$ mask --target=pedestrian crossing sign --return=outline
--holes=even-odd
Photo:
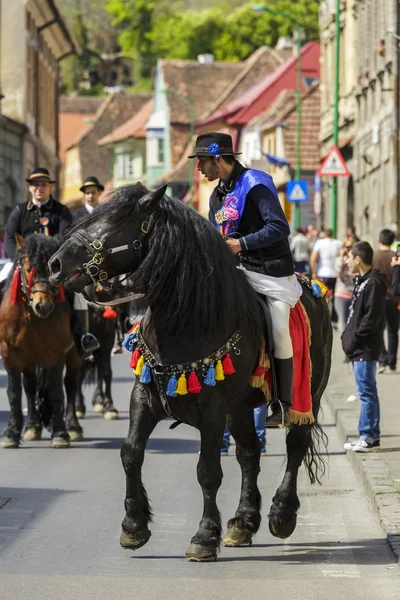
[[[286,187],[286,194],[288,202],[306,202],[308,199],[308,182],[305,180],[295,180],[293,181],[287,182]]]
[[[332,148],[324,160],[319,170],[318,171],[318,175],[323,176],[330,176],[334,177],[341,176],[350,176],[350,173],[347,168],[346,164],[340,151],[337,146],[333,146]]]

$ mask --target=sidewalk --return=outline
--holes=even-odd
[[[400,562],[400,363],[397,373],[389,372],[377,376],[381,410],[381,447],[379,451],[367,453],[346,452],[377,515],[391,547]],[[335,331],[331,375],[324,399],[332,410],[338,433],[343,442],[358,438],[357,428],[360,405],[359,401],[348,402],[347,398],[352,394],[356,395],[354,378],[350,364],[344,364],[339,334]]]

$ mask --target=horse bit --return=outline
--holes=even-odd
[[[91,279],[93,284],[102,286],[104,290],[109,291],[112,289],[112,284],[106,287],[103,283],[109,280],[108,272],[100,267],[107,257],[114,254],[128,250],[135,250],[139,252],[143,245],[143,240],[145,236],[149,231],[150,225],[149,221],[145,220],[141,224],[141,231],[143,235],[139,238],[128,244],[107,249],[102,241],[96,238],[92,238],[86,231],[84,235],[81,230],[72,233],[71,237],[75,237],[89,250],[92,255],[92,259],[82,265],[84,271]]]

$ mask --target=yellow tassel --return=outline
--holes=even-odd
[[[134,372],[136,376],[140,376],[145,362],[144,356],[142,355],[139,359],[136,367],[134,371]]]
[[[188,393],[187,386],[187,382],[185,374],[183,373],[179,378],[177,387],[176,392],[179,395],[187,395]]]
[[[260,364],[260,366],[265,367],[263,368],[269,369],[270,367],[270,360],[268,355],[264,352],[261,357]]]
[[[252,375],[250,379],[250,386],[254,388],[261,388],[264,382],[264,375],[258,376]]]
[[[218,381],[222,381],[226,378],[225,377],[221,360],[218,360],[216,364],[215,371],[215,380]]]

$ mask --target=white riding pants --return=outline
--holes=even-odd
[[[293,355],[293,350],[289,327],[290,307],[287,303],[268,297],[266,299],[270,309],[272,325],[272,332],[274,348],[274,355],[276,359],[290,359]]]

